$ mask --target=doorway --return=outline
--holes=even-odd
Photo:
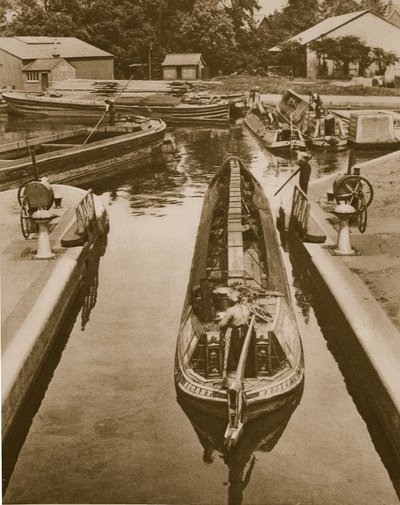
[[[46,91],[48,89],[49,85],[49,78],[48,73],[42,73],[41,76],[41,85],[42,91]]]

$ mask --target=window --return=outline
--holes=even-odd
[[[39,72],[27,72],[27,82],[35,82],[39,81]]]

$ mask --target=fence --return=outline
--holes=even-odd
[[[291,213],[290,220],[290,226],[293,226],[300,236],[304,237],[307,236],[308,225],[310,210],[310,204],[308,200],[307,195],[296,185],[294,188]]]
[[[268,76],[277,77],[292,77],[293,75],[291,66],[268,66],[267,68]]]

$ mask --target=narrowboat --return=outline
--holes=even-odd
[[[400,148],[400,137],[396,128],[395,117],[392,113],[384,111],[358,111],[350,113],[349,126],[349,145],[356,149],[377,149],[394,150]]]
[[[276,112],[272,109],[265,106],[260,103],[256,103],[249,109],[244,121],[246,126],[256,137],[264,147],[271,151],[282,154],[287,153],[294,149],[306,150],[306,143],[303,134],[295,127],[285,121],[281,122]]]
[[[214,103],[204,104],[193,104],[179,103],[175,105],[160,105],[158,100],[156,105],[148,104],[138,104],[138,98],[121,97],[115,100],[114,108],[117,113],[141,115],[152,118],[160,118],[168,124],[229,124],[231,105],[230,100],[219,100]],[[6,102],[10,114],[29,116],[35,115],[43,117],[71,117],[93,119],[99,118],[106,111],[106,105],[103,100],[95,100],[77,99],[70,96],[50,96],[46,94],[41,95],[28,93],[14,92],[5,92],[2,96]]]
[[[234,446],[247,422],[263,414],[277,410],[285,405],[303,382],[304,374],[303,350],[272,212],[262,187],[239,158],[230,156],[218,171],[206,192],[196,241],[187,294],[183,310],[177,342],[175,362],[175,380],[178,397],[182,396],[209,415],[223,419],[226,424],[225,441],[228,446]],[[232,341],[236,337],[234,327],[221,330],[219,321],[229,309],[233,293],[240,293],[241,302],[251,316],[247,322],[246,333],[237,363],[232,368]]]
[[[29,138],[15,142],[0,145],[0,190],[16,188],[28,180],[45,176],[49,178],[51,183],[62,183],[79,184],[88,182],[100,176],[114,175],[120,170],[127,169],[137,169],[162,157],[162,147],[166,128],[166,124],[161,120],[154,120],[146,118],[137,119],[133,122],[120,123],[114,126],[104,125],[97,128],[83,128],[40,137]]]
[[[277,107],[278,112],[288,121],[290,121],[302,132],[309,147],[314,149],[334,151],[341,151],[347,149],[347,133],[343,122],[341,118],[322,107],[318,94],[315,100],[311,94],[309,101],[306,100],[292,90],[288,89],[283,95]]]

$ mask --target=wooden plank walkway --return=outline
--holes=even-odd
[[[236,159],[231,159],[230,164],[231,172],[229,194],[228,223],[228,283],[232,284],[236,282],[243,282],[244,276],[243,238],[241,220],[242,212],[241,205],[241,186],[240,165]]]

